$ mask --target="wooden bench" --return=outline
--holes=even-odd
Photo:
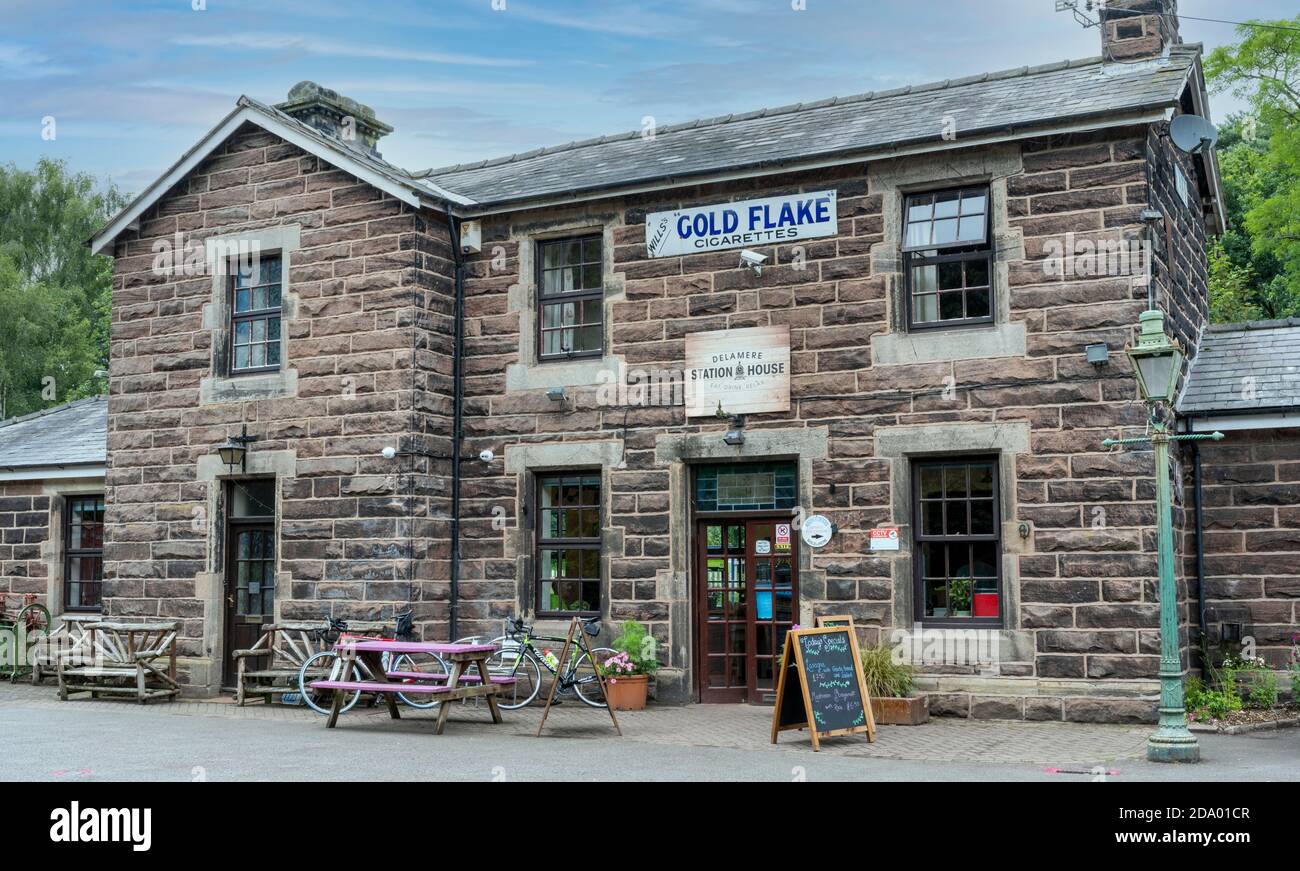
[[[59,656],[57,660],[60,699],[66,701],[71,692],[89,692],[92,699],[104,695],[133,695],[141,705],[151,699],[176,697],[180,688],[176,678],[176,640],[181,626],[180,621],[129,623],[101,621],[87,624],[88,643],[85,650]]]
[[[39,685],[48,677],[57,676],[57,662],[59,657],[65,655],[86,654],[90,649],[90,636],[87,628],[89,624],[102,621],[102,616],[98,614],[82,614],[68,613],[56,619],[56,626],[48,636],[44,636],[31,653],[31,677],[34,685]]]
[[[261,696],[269,704],[275,695],[298,691],[298,677],[306,660],[330,647],[324,640],[323,632],[327,627],[326,622],[285,622],[262,625],[263,633],[251,648],[233,651],[232,656],[236,662],[236,704],[241,707],[253,696]],[[330,668],[311,669],[307,677],[327,677]],[[255,668],[254,660],[267,659],[264,668]]]

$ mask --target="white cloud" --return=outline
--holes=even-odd
[[[238,49],[257,51],[296,51],[322,56],[366,58],[398,62],[410,62],[492,67],[514,67],[531,65],[532,61],[512,58],[497,58],[478,55],[425,51],[372,45],[300,35],[285,35],[266,33],[248,32],[207,36],[182,36],[173,40],[173,44],[184,46]]]
[[[49,56],[19,44],[0,42],[0,74],[10,78],[35,78],[53,75],[67,74],[71,71],[63,66],[53,63]]]

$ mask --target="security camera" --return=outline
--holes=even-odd
[[[479,453],[479,459],[483,462],[488,463],[493,461],[495,457],[494,452],[490,449],[485,449]]]
[[[744,249],[739,252],[740,256],[740,265],[752,268],[757,275],[761,275],[762,265],[768,259],[767,256],[748,249]]]
[[[391,446],[385,446],[381,452],[382,456],[386,459],[393,459],[396,455],[396,449]]]

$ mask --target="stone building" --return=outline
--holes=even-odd
[[[105,440],[108,404],[101,395],[0,422],[0,595],[8,601],[0,611],[16,612],[27,600],[39,601],[56,614],[94,613],[101,608],[103,556],[102,524],[105,507]]]
[[[865,642],[897,643],[899,633],[973,631],[988,656],[925,666],[935,709],[971,716],[1146,720],[1153,716],[1158,650],[1151,454],[1104,451],[1104,437],[1142,433],[1146,419],[1123,351],[1139,312],[1154,304],[1193,359],[1206,323],[1205,244],[1223,221],[1214,155],[1180,153],[1167,136],[1173,116],[1208,113],[1199,50],[1144,0],[1102,26],[1104,56],[637,131],[451,168],[409,173],[382,160],[377,149],[390,130],[365,106],[307,82],[274,108],[248,98],[92,241],[116,258],[109,409],[105,607],[113,615],[182,617],[186,680],[194,693],[218,691],[228,655],[263,619],[333,616],[387,620],[409,606],[427,638],[495,635],[513,614],[558,626],[573,612],[645,621],[663,645],[660,700],[761,701],[770,696],[774,657],[785,629],[830,614],[852,614]],[[246,429],[251,438],[242,467],[223,464],[217,448]],[[802,520],[817,514],[835,526],[820,548],[803,542]],[[1183,568],[1185,644],[1196,620]]]

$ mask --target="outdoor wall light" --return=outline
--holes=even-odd
[[[553,387],[547,390],[546,395],[548,399],[554,402],[562,402],[565,398],[564,388],[560,387]]]
[[[218,447],[217,451],[223,463],[234,473],[237,464],[243,472],[246,468],[247,445],[257,440],[257,436],[249,436],[247,432],[247,426],[243,425],[241,435],[228,437],[228,441]]]
[[[1160,311],[1152,309],[1139,314],[1139,335],[1136,347],[1127,348],[1126,352],[1133,363],[1141,396],[1147,403],[1170,402],[1174,397],[1183,359],[1183,355],[1176,340],[1171,340],[1165,335],[1163,327],[1163,315]]]
[[[726,444],[732,446],[742,446],[744,442],[743,426],[744,428],[744,417],[741,415],[732,415],[730,423],[730,428],[725,434],[723,439]]]

